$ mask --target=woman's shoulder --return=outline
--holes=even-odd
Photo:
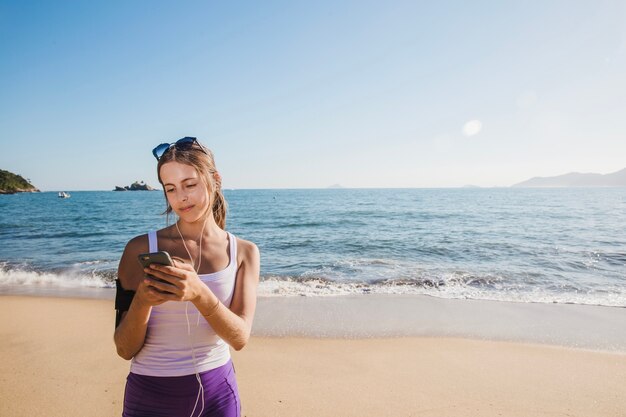
[[[148,234],[146,233],[144,234],[138,235],[129,240],[126,245],[125,252],[131,252],[135,254],[138,254],[147,252],[149,248]]]
[[[138,255],[144,253],[148,252],[149,248],[148,238],[147,234],[143,234],[134,237],[128,241],[125,248],[119,263],[117,275],[123,288],[127,290],[135,290],[141,278],[143,278],[143,269],[137,259]]]
[[[170,225],[160,229],[154,229],[151,231],[156,233],[157,237],[162,238],[171,236],[172,230],[174,226]],[[141,235],[137,237],[145,236],[147,240],[148,232],[144,235]]]
[[[237,243],[237,251],[239,263],[244,262],[248,263],[251,262],[258,262],[260,257],[259,250],[256,244],[248,240],[243,239],[235,236]]]

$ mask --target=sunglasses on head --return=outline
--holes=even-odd
[[[152,151],[153,154],[158,161],[167,151],[173,147],[175,147],[180,150],[190,149],[194,143],[198,145],[200,149],[204,151],[204,150],[195,137],[184,137],[172,143],[163,143],[155,147]]]

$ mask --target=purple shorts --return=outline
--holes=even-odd
[[[175,377],[160,377],[135,374],[131,372],[128,376],[124,394],[123,417],[191,417],[199,392],[199,383],[195,374]],[[202,413],[202,396],[198,399],[196,408],[192,417],[241,417],[241,407],[233,363],[230,359],[225,365],[203,372],[199,374],[204,388],[204,409]]]

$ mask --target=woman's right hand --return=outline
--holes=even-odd
[[[148,283],[146,279],[147,275],[145,275],[143,280],[142,278],[137,287],[135,295],[143,305],[148,306],[156,306],[161,304],[168,300],[162,296],[162,293],[154,287]]]

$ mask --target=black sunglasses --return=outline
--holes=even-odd
[[[201,150],[206,153],[195,137],[184,137],[172,143],[163,143],[155,147],[152,151],[153,154],[158,161],[167,151],[173,147],[181,150],[188,149],[192,147],[194,143],[198,145]]]

